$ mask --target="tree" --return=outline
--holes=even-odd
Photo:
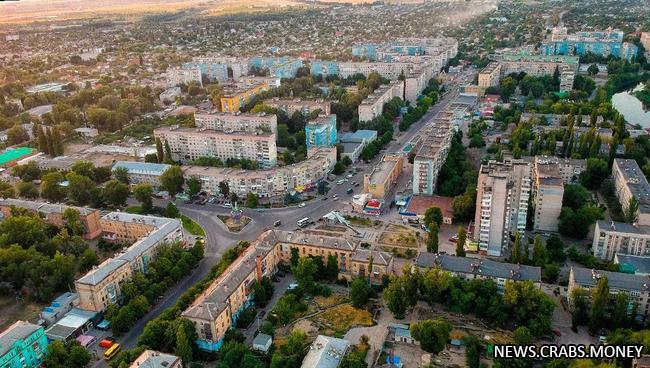
[[[141,203],[141,208],[144,213],[149,213],[153,208],[152,197],[153,193],[153,189],[150,184],[146,183],[141,183],[136,185],[133,189],[133,195],[136,200]],[[174,203],[170,201],[169,203]]]
[[[229,186],[228,182],[224,181],[220,181],[222,182],[219,182],[219,191],[224,197],[228,197],[229,191]]]
[[[58,172],[51,172],[43,175],[41,183],[41,196],[46,199],[52,202],[59,202],[65,198],[65,191],[61,184],[64,180],[64,178],[62,174]]]
[[[628,295],[625,293],[618,293],[616,296],[616,300],[611,316],[612,324],[614,328],[618,328],[623,327],[627,324],[628,310]]]
[[[15,194],[13,186],[5,181],[1,180],[0,181],[0,198],[7,199],[5,198],[10,198],[14,197]]]
[[[79,263],[80,271],[85,272],[89,270],[94,266],[99,264],[99,258],[95,252],[92,248],[86,248],[82,254]]]
[[[70,172],[65,176],[69,183],[68,190],[69,197],[76,203],[83,206],[91,203],[93,198],[92,197],[92,191],[95,187],[95,183],[89,177],[77,174],[78,173]]]
[[[626,222],[631,223],[635,223],[637,220],[639,205],[638,201],[635,197],[631,197],[629,201],[627,213],[625,214]]]
[[[129,180],[129,176],[128,169],[124,167],[119,167],[114,170],[113,170],[112,174],[115,179],[123,183],[128,185],[130,181]]]
[[[442,210],[438,207],[434,206],[429,208],[425,211],[424,219],[423,221],[426,228],[430,227],[431,223],[434,222],[436,223],[438,227],[442,224],[443,220]]]
[[[599,73],[600,70],[599,69],[597,65],[598,64],[591,64],[588,68],[587,70],[589,75],[592,76],[593,76]]]
[[[404,289],[404,284],[402,280],[392,275],[388,287],[384,290],[383,297],[386,302],[389,309],[393,314],[396,319],[403,319],[405,316],[406,310],[408,306],[408,302],[406,293]]]
[[[517,87],[517,81],[512,78],[512,77],[509,76],[502,79],[500,85],[500,95],[501,99],[505,102],[508,102],[510,98],[514,93]]]
[[[117,180],[114,179],[107,182],[104,188],[103,192],[103,196],[106,202],[111,205],[115,207],[120,207],[124,206],[129,195],[129,186]]]
[[[23,165],[19,165],[12,168],[12,175],[19,177],[22,181],[29,182],[36,180],[41,178],[41,171],[37,164],[33,160],[28,163]]]
[[[466,236],[467,234],[465,229],[461,226],[459,226],[458,231],[458,237],[456,247],[456,256],[463,257],[465,257],[465,248],[464,250],[466,240]]]
[[[65,224],[65,228],[74,236],[78,236],[84,234],[85,230],[84,225],[81,220],[79,211],[73,208],[66,208],[62,214],[62,218]]]
[[[590,192],[583,186],[579,184],[569,184],[564,187],[564,191],[562,203],[562,206],[571,208],[575,211],[582,207],[584,204],[589,202],[591,198]]]
[[[92,359],[90,352],[80,346],[78,342],[72,341],[64,344],[62,341],[55,341],[47,346],[48,353],[43,360],[44,366],[55,368],[83,368],[87,366]]]
[[[326,181],[322,180],[318,182],[317,189],[319,195],[325,195],[327,191],[327,186]]]
[[[9,145],[15,145],[29,140],[29,136],[26,130],[20,125],[15,125],[7,131],[7,141]]]
[[[246,207],[251,208],[257,208],[259,204],[259,197],[257,194],[250,192],[247,194],[246,203]]]
[[[329,254],[327,259],[327,263],[325,271],[325,278],[329,280],[335,281],[338,277],[339,272],[338,259],[335,255],[331,254]]]
[[[183,172],[180,166],[174,165],[166,170],[161,176],[160,179],[161,187],[165,189],[171,196],[175,196],[178,193],[182,192],[184,181]]]
[[[23,198],[31,199],[35,199],[38,198],[39,194],[38,190],[35,185],[31,182],[18,182],[17,187],[18,195]]]
[[[315,289],[315,281],[316,275],[318,270],[313,258],[309,257],[303,257],[298,260],[298,264],[292,268],[292,272],[297,282],[299,287],[307,293],[311,294]]]
[[[438,225],[434,220],[429,227],[429,232],[427,238],[427,252],[436,253],[438,252],[439,246],[439,230]]]
[[[346,168],[345,169],[345,165],[341,162],[340,161],[336,163],[334,167],[333,172],[335,175],[339,175],[344,173]]]
[[[350,297],[352,301],[352,305],[356,308],[362,308],[368,301],[372,292],[370,285],[366,281],[366,280],[360,277],[356,277],[352,282],[350,290]]]
[[[452,325],[440,318],[433,320],[427,320],[411,324],[410,331],[413,338],[420,343],[421,348],[425,351],[436,354],[440,353],[445,347],[449,339],[449,335],[452,330]]]
[[[466,347],[465,355],[466,359],[466,366],[469,368],[480,368],[480,362],[481,344],[478,338],[472,335],[470,335],[464,338],[464,342]]]
[[[533,248],[533,256],[532,260],[534,265],[539,267],[544,266],[547,262],[547,253],[546,248],[541,239],[539,234],[535,236]]]
[[[95,167],[93,163],[88,161],[77,161],[72,165],[71,170],[73,172],[79,175],[85,176],[94,180],[94,171]]]
[[[166,140],[165,139],[164,145],[164,149],[165,153],[164,157],[163,162],[169,164],[173,164],[172,153],[169,144],[170,143]]]
[[[300,368],[302,361],[308,350],[309,340],[304,332],[299,329],[294,329],[291,333],[286,343],[280,345],[273,355],[270,364],[270,368]]]
[[[164,153],[162,141],[157,137],[155,141],[156,147],[157,162],[159,163],[163,162],[164,158]]]
[[[598,158],[588,158],[585,170],[581,173],[581,183],[586,187],[593,190],[599,188],[602,183],[609,175],[609,170],[607,162],[605,160]]]
[[[522,251],[521,246],[522,248],[522,242],[520,233],[517,231],[515,234],[515,238],[513,248],[512,247],[511,262],[514,263],[520,263],[522,258]]]
[[[571,302],[571,308],[572,326],[574,329],[581,325],[584,325],[589,319],[589,309],[588,294],[586,290],[580,287],[575,287],[571,292],[570,298]]]
[[[202,184],[200,180],[196,177],[191,177],[187,179],[185,183],[187,187],[188,193],[190,197],[195,195],[201,192],[202,188]]]
[[[593,291],[592,296],[592,305],[589,330],[593,333],[597,332],[599,328],[603,325],[603,320],[605,316],[605,308],[607,307],[609,300],[609,289],[607,277],[601,276],[598,280],[596,287]]]
[[[344,156],[341,160],[342,163],[347,167],[352,164],[352,161],[349,156]]]
[[[531,335],[530,331],[527,327],[523,326],[521,326],[516,328],[513,332],[513,340],[515,344],[520,345],[527,345],[531,344],[533,340],[533,336]]]
[[[192,347],[188,338],[186,332],[184,328],[178,328],[176,335],[175,355],[181,358],[184,364],[184,365],[188,365],[192,360]]]
[[[165,216],[169,218],[179,218],[180,216],[180,212],[174,203],[170,201],[167,205],[165,211]]]

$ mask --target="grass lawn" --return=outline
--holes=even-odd
[[[201,226],[193,220],[185,215],[181,214],[180,217],[183,226],[187,231],[193,235],[201,236],[205,237],[205,233]]]
[[[143,212],[140,206],[130,206],[125,209],[125,212],[132,214],[143,214]]]
[[[357,309],[348,304],[343,304],[311,318],[316,322],[323,325],[326,330],[330,330],[336,334],[345,334],[350,328],[361,326],[373,326],[372,316],[367,310]]]

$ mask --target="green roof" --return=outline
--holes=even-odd
[[[35,151],[33,148],[25,147],[18,147],[20,148],[10,149],[6,150],[5,152],[0,154],[0,165],[4,165],[8,163],[22,158],[26,156],[30,155]]]
[[[633,265],[626,263],[622,263],[620,264],[619,265],[619,271],[624,273],[635,274],[636,269],[635,268]]]

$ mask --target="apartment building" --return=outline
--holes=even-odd
[[[640,41],[646,50],[650,50],[650,32],[642,32],[641,34]]]
[[[308,150],[316,148],[335,146],[334,145],[338,142],[336,116],[334,113],[326,116],[319,116],[315,119],[306,123],[305,127],[306,145]]]
[[[308,150],[308,159],[298,163],[270,169],[258,170],[241,170],[237,169],[195,166],[182,166],[186,177],[197,177],[202,183],[202,190],[214,195],[219,193],[219,183],[224,182],[228,183],[230,192],[235,193],[240,197],[244,197],[249,193],[254,193],[262,197],[269,197],[282,196],[289,191],[296,191],[301,192],[306,189],[315,187],[319,181],[324,179],[333,169],[336,162],[336,147]]]
[[[446,159],[451,143],[452,138],[455,131],[452,126],[453,113],[447,111],[443,111],[425,128],[420,138],[420,142],[414,149],[416,153],[413,165],[413,194],[430,196],[435,193],[437,186],[437,181],[439,172]]]
[[[287,99],[274,98],[269,100],[264,101],[264,104],[271,107],[284,112],[290,117],[297,111],[301,112],[303,116],[308,116],[315,111],[320,111],[318,115],[330,115],[331,111],[330,102],[321,99],[317,100]]]
[[[253,97],[258,94],[269,89],[270,85],[268,81],[257,78],[249,78],[245,80],[241,79],[234,84],[228,85],[224,88],[224,94],[220,100],[220,112],[238,112],[243,107],[250,102]]]
[[[48,349],[48,340],[42,326],[37,325],[24,321],[17,321],[0,333],[0,367],[5,368],[34,368],[42,366],[43,359],[47,353]]]
[[[350,341],[344,339],[322,335],[318,335],[315,340],[311,345],[301,364],[300,368],[335,368],[339,366],[344,357],[348,352],[351,344]]]
[[[500,78],[501,74],[501,65],[497,62],[490,62],[487,66],[480,71],[478,77],[478,83],[479,89],[483,92],[490,87],[495,87],[499,85]]]
[[[440,59],[440,66],[435,70],[437,71],[448,62],[448,60],[456,56],[458,48],[458,43],[456,39],[440,37],[442,38],[402,38],[392,41],[380,44],[372,43],[359,44],[352,47],[352,55],[356,57],[364,58],[368,60],[373,60],[390,61],[399,56],[434,56]]]
[[[534,160],[533,169],[532,173],[533,177],[532,203],[534,210],[534,230],[542,232],[554,232],[558,230],[559,218],[561,212],[564,189],[564,181],[560,170],[560,166],[558,160],[542,156],[536,156]]]
[[[475,241],[479,242],[479,253],[497,257],[504,256],[509,242],[509,236],[517,232],[525,232],[529,196],[531,189],[531,164],[520,160],[508,160],[502,163],[491,161],[481,167],[478,178],[475,216],[473,237]]]
[[[426,72],[423,70],[409,72],[405,77],[404,82],[404,100],[409,101],[411,105],[415,105],[419,96],[426,87],[429,80],[432,76],[431,74]]]
[[[210,80],[221,82],[233,79],[235,80],[247,75],[249,71],[248,59],[243,58],[216,56],[206,56],[204,57],[196,57],[190,62],[182,64],[184,69],[197,69]]]
[[[12,207],[24,209],[34,213],[39,213],[43,215],[46,222],[58,228],[63,228],[66,224],[65,220],[63,217],[65,210],[70,209],[77,211],[79,214],[79,219],[83,229],[82,237],[85,239],[93,239],[99,236],[102,231],[100,223],[100,212],[95,209],[82,207],[78,207],[52,203],[7,198],[9,199],[0,199],[0,215],[4,218],[12,216]]]
[[[633,310],[634,303],[637,305],[637,311],[636,320],[639,322],[645,322],[648,316],[648,312],[650,308],[650,278],[645,276],[591,269],[579,267],[571,267],[569,276],[568,293],[568,301],[570,306],[573,303],[572,296],[575,289],[579,287],[586,290],[591,298],[593,291],[597,285],[598,281],[603,277],[607,278],[610,296],[610,301],[611,305],[616,304],[616,297],[620,292],[628,295],[628,313]]]
[[[295,78],[298,70],[303,66],[303,61],[300,59],[296,59],[285,56],[281,57],[253,57],[248,60],[248,64],[250,68],[255,67],[261,69],[268,69],[269,75],[280,78]]]
[[[277,266],[281,261],[290,262],[292,249],[296,249],[300,257],[320,256],[327,262],[329,255],[334,256],[337,260],[340,272],[339,276],[350,279],[357,276],[369,277],[373,280],[381,280],[383,275],[392,273],[392,257],[389,253],[357,249],[360,240],[336,233],[331,235],[315,234],[305,231],[294,231],[269,230],[259,236],[238,259],[213,282],[181,315],[194,323],[199,338],[197,343],[201,349],[208,351],[217,351],[223,344],[223,338],[230,327],[235,324],[241,312],[253,303],[252,286],[255,282],[276,272]],[[367,274],[372,267],[372,275]]]
[[[152,188],[157,189],[160,185],[160,178],[162,175],[171,165],[165,164],[127,161],[116,161],[113,165],[111,170],[114,174],[117,169],[126,170],[129,180],[129,184],[133,185],[142,184],[149,184]]]
[[[379,116],[383,113],[383,106],[395,97],[397,97],[403,100],[404,98],[404,81],[391,81],[389,84],[380,86],[364,100],[361,103],[358,107],[358,111],[359,121],[370,121]]]
[[[227,132],[241,132],[254,133],[268,131],[277,134],[277,116],[273,114],[257,113],[259,114],[241,113],[237,112],[235,113],[197,113],[194,115],[195,125],[198,128]]]
[[[637,222],[638,226],[650,226],[650,186],[644,174],[634,159],[623,159],[615,158],[612,168],[612,176],[614,180],[616,195],[624,211],[628,212],[631,198],[635,198],[638,203]]]
[[[201,128],[184,128],[176,127],[162,127],[154,130],[154,135],[169,144],[173,160],[185,163],[195,160],[201,157],[216,157],[223,160],[232,159],[248,159],[256,162],[263,168],[274,167],[277,163],[276,135],[270,131],[257,131],[253,133],[244,131],[223,131]]]
[[[183,367],[181,359],[177,356],[152,350],[145,350],[130,364],[129,368],[181,368]]]
[[[596,224],[592,245],[592,249],[594,256],[600,259],[610,261],[618,254],[650,257],[650,227],[618,222],[599,220]]]
[[[619,30],[595,31],[588,32],[584,31],[569,34],[566,27],[554,27],[551,33],[550,39],[541,43],[540,50],[542,54],[549,55],[581,55],[590,52],[606,57],[612,55],[632,62],[636,58],[638,51],[638,47],[631,43],[623,42],[624,36],[624,32]]]
[[[146,273],[149,262],[155,258],[159,248],[163,245],[183,241],[182,223],[176,219],[131,214],[119,212],[113,212],[101,217],[101,224],[104,240],[123,243],[134,243],[125,250],[95,267],[75,282],[75,287],[80,297],[79,308],[99,312],[104,311],[111,304],[119,303],[121,295],[121,283],[131,278],[134,273],[139,272]]]
[[[182,84],[188,85],[192,82],[195,82],[202,86],[202,80],[201,71],[197,68],[179,68],[177,67],[168,69],[166,73],[166,81],[168,87],[174,87],[178,86]]]
[[[364,187],[364,192],[372,195],[372,198],[379,199],[383,199],[390,193],[397,181],[402,171],[404,164],[404,156],[399,153],[395,154],[386,154],[378,165],[371,170],[370,174],[365,174],[363,183]]]
[[[617,253],[614,258],[614,264],[619,265],[619,270],[622,272],[629,273],[642,276],[650,276],[650,257],[646,256],[642,256],[628,255]]]
[[[547,75],[553,75],[557,69],[560,74],[560,91],[569,91],[573,89],[573,85],[574,79],[579,67],[579,57],[567,55],[545,55],[533,54],[529,49],[525,49],[511,50],[490,56],[500,64],[501,68],[500,72],[502,77],[506,76],[513,73],[519,73],[523,72],[529,75],[537,77]]]
[[[499,262],[487,259],[459,257],[451,255],[425,252],[420,252],[415,261],[415,266],[424,270],[431,268],[438,267],[454,276],[466,280],[479,279],[495,281],[500,292],[504,290],[506,282],[511,281],[529,281],[533,283],[538,287],[541,285],[541,267]]]

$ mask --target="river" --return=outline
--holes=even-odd
[[[650,111],[644,109],[642,102],[634,96],[634,92],[642,90],[645,84],[641,83],[632,90],[627,91],[615,94],[612,97],[612,101],[613,107],[623,115],[628,123],[634,125],[638,124],[643,128],[650,128]]]

